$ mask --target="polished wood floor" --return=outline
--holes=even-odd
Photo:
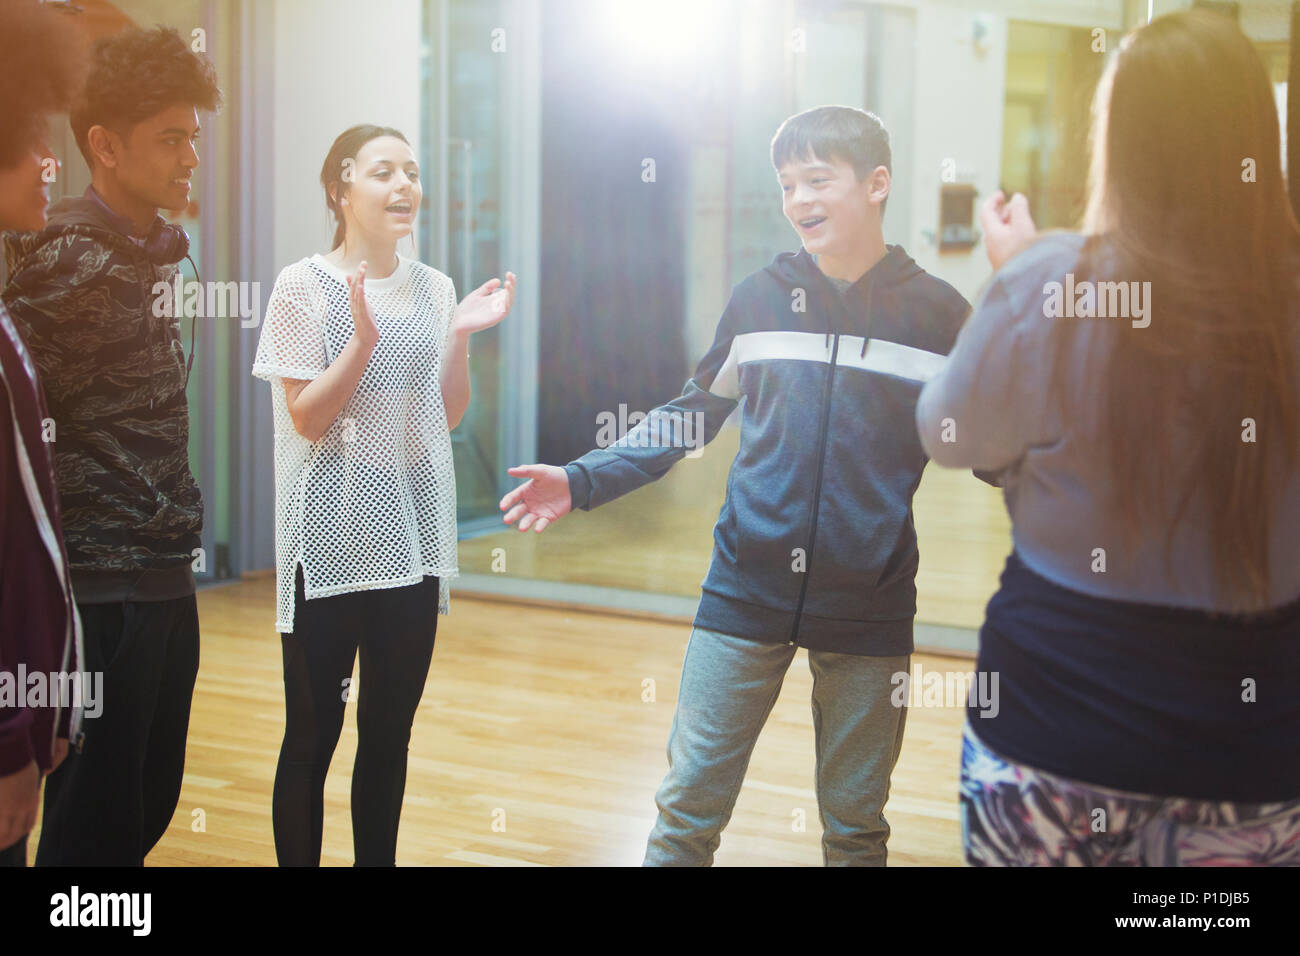
[[[683,625],[466,599],[453,593],[451,615],[441,619],[433,663],[413,732],[398,855],[399,865],[638,865],[656,812],[652,797],[666,769],[665,750],[689,627]],[[149,865],[274,865],[270,797],[284,717],[280,642],[273,629],[273,581],[265,577],[201,592],[202,660],[194,698],[185,779],[173,825],[148,860]],[[806,653],[800,650],[754,754],[745,784],[717,855],[717,865],[821,865],[820,830],[812,786],[814,759]],[[960,865],[957,796],[960,707],[913,707],[909,712],[905,741],[886,813],[892,827],[890,865]],[[327,783],[323,865],[352,864],[349,788],[356,736],[352,707]],[[912,667],[968,672],[971,662],[917,655]],[[648,680],[653,682],[654,702],[642,700]],[[808,823],[803,833],[794,827],[799,810]]]
[[[528,578],[697,597],[713,551],[712,531],[725,495],[727,475],[738,446],[739,428],[727,427],[694,459],[683,459],[660,480],[590,512],[575,512],[538,535],[508,529],[460,542],[460,567],[463,573],[503,573]],[[924,623],[978,629],[1011,545],[1010,528],[1000,491],[977,480],[968,472],[928,466],[918,489],[914,506],[921,563],[917,578],[917,620]]]

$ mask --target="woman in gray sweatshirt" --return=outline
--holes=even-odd
[[[916,412],[922,444],[939,466],[1000,471],[1015,544],[981,630],[977,671],[998,674],[998,707],[968,710],[963,750],[961,797],[965,858],[974,865],[1271,865],[1300,863],[1300,695],[1300,472],[1296,457],[1300,420],[1300,231],[1287,201],[1273,92],[1257,52],[1236,25],[1213,13],[1194,11],[1162,17],[1124,39],[1096,91],[1089,204],[1082,232],[1037,236],[1024,197],[995,196],[982,215],[990,259],[998,271],[960,335],[945,368],[924,388]]]

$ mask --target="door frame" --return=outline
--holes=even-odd
[[[497,494],[503,494],[517,482],[505,473],[505,465],[535,462],[537,445],[537,413],[540,234],[541,9],[534,0],[498,0],[507,50],[500,55],[503,77],[501,102],[482,105],[502,112],[501,262],[519,277],[519,289],[513,309],[502,326],[498,405],[497,454],[503,465],[497,478]],[[436,267],[448,261],[450,250],[450,177],[443,174],[455,160],[449,128],[450,99],[454,92],[450,78],[449,24],[455,0],[426,0],[424,5],[425,77],[421,147],[424,167],[433,171],[432,207],[422,234],[428,248],[427,259]],[[490,513],[459,522],[460,537],[470,537],[501,530],[501,516]]]

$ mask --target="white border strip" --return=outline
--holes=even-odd
[[[836,365],[843,367],[861,369],[921,382],[930,381],[942,368],[947,356],[910,346],[879,339],[866,340],[859,336],[841,335]],[[784,360],[829,363],[832,350],[825,333],[774,331],[742,334],[737,336],[722,372],[730,372],[732,367],[751,362]],[[863,354],[864,341],[868,347]]]

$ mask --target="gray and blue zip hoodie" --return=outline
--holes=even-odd
[[[678,398],[655,409],[615,444],[592,451],[566,466],[573,506],[587,511],[659,478],[695,444],[712,440],[735,407],[743,401],[740,442],[714,533],[715,545],[694,626],[748,639],[865,656],[895,656],[912,652],[918,554],[911,502],[927,460],[915,427],[915,408],[921,388],[941,367],[970,308],[955,288],[926,272],[899,246],[888,246],[886,256],[841,294],[805,250],[783,254],[735,287],[711,347]]]

